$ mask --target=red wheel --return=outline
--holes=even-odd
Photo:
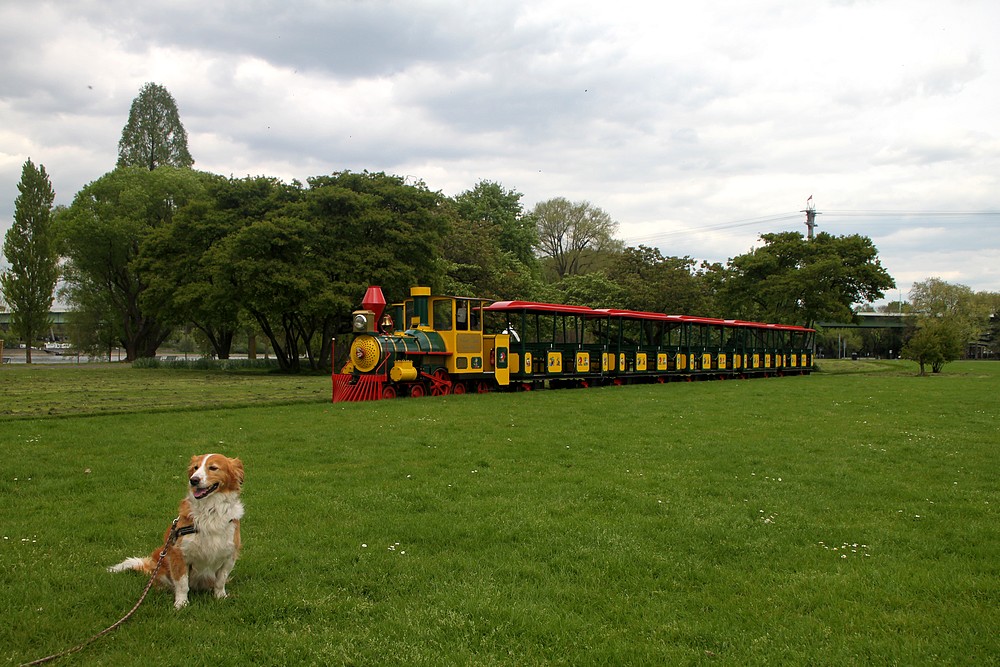
[[[433,375],[431,387],[431,396],[443,396],[451,393],[452,383],[446,370],[442,369],[438,369]]]
[[[479,382],[476,386],[476,393],[482,394],[489,393],[490,387],[487,382]]]
[[[415,398],[420,398],[426,396],[426,389],[424,385],[419,383],[416,383],[410,386],[410,397]]]
[[[397,397],[397,392],[395,387],[390,385],[383,386],[381,397],[386,400],[393,399]]]
[[[465,394],[467,390],[466,385],[462,382],[456,382],[453,386],[452,393],[456,395],[461,395]]]

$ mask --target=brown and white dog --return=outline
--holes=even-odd
[[[157,582],[174,590],[174,608],[179,609],[188,604],[188,590],[213,590],[216,598],[227,597],[225,585],[238,557],[241,544],[239,523],[245,511],[240,496],[244,475],[243,463],[237,458],[229,458],[220,454],[193,455],[188,467],[189,491],[180,504],[176,526],[168,530],[163,540],[168,547],[157,576]],[[111,572],[134,570],[152,575],[163,548],[161,544],[148,558],[129,558],[109,568]],[[177,531],[176,540],[170,545],[171,533]]]

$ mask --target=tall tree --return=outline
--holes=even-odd
[[[0,275],[0,289],[11,311],[11,330],[26,342],[26,363],[32,363],[31,347],[38,334],[48,327],[50,310],[59,273],[57,252],[51,222],[54,192],[43,164],[36,167],[29,158],[23,165],[21,180],[18,185],[19,194],[15,200],[14,223],[5,236],[3,251],[11,268]]]
[[[141,167],[151,171],[161,166],[191,167],[194,161],[188,150],[187,134],[182,124],[175,100],[166,88],[154,83],[146,83],[132,103],[127,123],[123,129],[119,145],[118,167]]]
[[[450,263],[446,288],[451,293],[461,293],[498,299],[515,298],[529,298],[537,289],[536,285],[540,276],[539,265],[534,249],[538,240],[537,228],[533,217],[525,213],[521,201],[521,193],[506,189],[498,183],[483,180],[471,190],[466,191],[453,198],[454,217],[444,244],[444,258]]]
[[[310,368],[329,367],[330,337],[350,328],[350,311],[358,305],[368,285],[380,285],[389,298],[403,298],[413,284],[441,288],[445,268],[439,254],[446,225],[440,194],[429,191],[423,184],[408,185],[403,178],[379,173],[342,172],[308,179],[309,188],[285,197],[276,207],[254,217],[213,247],[213,262],[230,286],[230,295],[245,307],[270,342],[282,370],[300,371],[304,356]]]
[[[226,276],[227,267],[222,265],[220,245],[225,238],[280,207],[288,198],[288,186],[268,177],[251,177],[236,179],[205,175],[206,197],[192,202],[177,212],[170,224],[155,228],[142,243],[140,266],[148,279],[148,287],[142,298],[143,305],[164,321],[179,325],[191,322],[203,333],[220,359],[228,359],[234,336],[241,325],[241,303],[233,298],[232,287]]]
[[[90,308],[103,313],[115,313],[114,329],[126,351],[126,360],[152,356],[170,333],[170,326],[144,306],[142,297],[152,278],[143,268],[140,251],[144,241],[155,229],[170,224],[177,211],[189,202],[204,196],[204,179],[212,176],[188,169],[164,167],[152,171],[138,168],[120,168],[85,186],[76,196],[70,207],[56,218],[57,232],[67,264],[67,296],[76,309]]]
[[[537,225],[539,240],[537,248],[541,257],[548,259],[558,279],[587,272],[595,267],[601,254],[620,250],[624,244],[613,237],[619,226],[608,213],[586,201],[574,203],[561,197],[537,203],[532,212]]]
[[[810,241],[796,231],[760,235],[764,245],[745,254],[730,259],[721,280],[717,296],[720,306],[733,317],[766,321],[812,325],[821,320],[850,321],[853,317],[852,304],[877,300],[896,283],[880,263],[877,250],[870,238],[858,235],[836,236],[821,232]]]

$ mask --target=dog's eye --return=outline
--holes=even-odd
[[[214,465],[210,466],[209,465],[209,470],[212,471],[217,471],[218,469],[218,467]]]

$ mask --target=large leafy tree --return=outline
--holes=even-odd
[[[403,178],[379,173],[343,172],[309,179],[309,187],[231,233],[212,251],[218,255],[216,265],[225,272],[232,294],[248,311],[270,342],[281,367],[292,372],[301,369],[303,356],[311,368],[329,367],[330,337],[349,326],[349,316],[369,285],[380,285],[389,299],[401,299],[412,285],[423,284],[439,290],[443,282],[444,266],[439,253],[446,226],[441,194],[428,191],[423,184],[408,185]]]
[[[3,252],[11,268],[0,275],[0,289],[11,311],[11,330],[26,342],[26,363],[32,363],[31,346],[35,339],[49,325],[49,314],[59,273],[56,246],[51,223],[54,192],[43,164],[36,167],[29,158],[22,167],[22,176],[18,186],[19,194],[15,200],[14,223],[5,236]]]
[[[233,295],[223,251],[219,248],[228,235],[238,233],[240,229],[264,218],[296,197],[297,188],[268,177],[227,178],[205,175],[205,198],[190,202],[175,215],[170,223],[153,229],[142,244],[140,265],[148,280],[148,286],[143,295],[143,305],[162,320],[177,325],[191,323],[202,332],[220,359],[228,359],[235,334],[241,327],[242,305]]]
[[[67,297],[77,310],[85,309],[98,313],[114,313],[114,322],[107,323],[126,351],[126,360],[152,356],[170,333],[169,324],[145,308],[142,298],[153,277],[144,268],[140,253],[143,242],[157,228],[170,224],[178,210],[190,202],[204,196],[204,182],[210,175],[188,169],[162,167],[153,171],[140,168],[121,168],[107,174],[84,187],[76,196],[71,206],[55,219],[63,256],[67,258]]]
[[[619,285],[622,291],[622,300],[619,307],[644,311],[699,315],[709,315],[711,310],[710,300],[705,282],[696,267],[696,261],[688,257],[664,257],[658,249],[640,245],[636,247],[628,247],[616,256],[608,271],[608,277]]]
[[[482,180],[475,187],[456,196],[452,201],[454,213],[444,247],[444,257],[449,263],[447,291],[500,299],[520,297],[525,298],[536,291],[539,274],[539,265],[534,249],[539,239],[533,216],[525,214],[521,201],[521,193],[506,189],[498,183]]]
[[[174,98],[166,88],[154,83],[146,83],[132,103],[127,123],[123,129],[119,145],[117,167],[140,167],[151,171],[162,166],[191,167],[194,161],[188,150],[187,134],[181,122],[179,112]]]
[[[539,255],[546,259],[557,279],[561,279],[568,275],[576,275],[601,268],[601,259],[621,249],[623,244],[613,237],[619,226],[607,212],[589,202],[571,202],[562,196],[536,204],[531,214],[537,224],[539,241],[537,247]]]
[[[836,236],[821,232],[809,241],[799,232],[761,234],[762,246],[731,259],[717,278],[719,306],[735,318],[812,325],[821,320],[850,321],[853,317],[852,304],[876,300],[884,296],[884,291],[894,286],[894,281],[881,264],[877,250],[870,238],[858,235]]]

